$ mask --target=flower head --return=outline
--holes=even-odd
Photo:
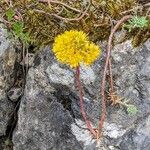
[[[57,36],[55,39],[53,46],[53,51],[58,61],[59,61],[62,63],[67,64],[71,67],[73,68],[77,67],[82,63],[89,65],[93,63],[97,58],[100,54],[100,50],[99,47],[94,44],[95,43],[90,42],[86,34],[82,31],[70,30],[71,31],[66,31],[62,34]]]

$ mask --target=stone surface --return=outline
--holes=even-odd
[[[23,89],[20,87],[21,88],[17,87],[12,87],[7,93],[9,99],[13,102],[19,101],[17,100],[22,96],[23,92]]]
[[[11,86],[13,86],[15,79],[15,69],[14,71],[16,60],[18,59],[18,55],[17,55],[15,47],[13,41],[8,38],[8,35],[5,29],[0,24],[0,136],[4,135],[6,134],[6,130],[8,123],[8,122],[10,118],[10,113],[12,113],[13,109],[13,103],[11,103],[8,99],[7,95],[7,91],[9,90]]]
[[[74,77],[75,71],[64,65],[60,64],[55,60],[53,55],[48,47],[40,51],[35,57],[33,67],[30,68],[27,77],[25,91],[24,95],[21,100],[20,108],[18,114],[18,123],[13,135],[14,150],[150,150],[150,133],[149,135],[150,128],[150,83],[150,41],[147,41],[144,45],[134,49],[131,45],[131,41],[127,41],[123,43],[116,45],[112,51],[113,73],[116,91],[119,96],[129,100],[128,103],[136,106],[138,110],[137,114],[133,115],[128,114],[126,107],[120,105],[112,106],[108,104],[107,107],[107,118],[104,125],[103,132],[103,138],[98,141],[95,140],[86,129],[85,125],[79,110],[79,99],[74,82]],[[102,77],[104,60],[101,57],[93,66],[89,67],[82,66],[81,71],[81,77],[84,87],[85,93],[84,98],[86,111],[95,128],[97,125],[101,109],[100,108],[100,85]],[[105,50],[105,46],[101,47]],[[104,51],[103,56],[105,57]]]

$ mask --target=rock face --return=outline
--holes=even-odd
[[[123,106],[113,106],[107,105],[107,118],[104,125],[103,132],[103,138],[98,141],[94,140],[88,131],[86,130],[85,125],[79,110],[79,99],[74,82],[74,76],[75,72],[64,65],[59,64],[55,59],[49,48],[46,48],[40,51],[35,58],[33,66],[29,70],[26,81],[26,85],[24,95],[22,98],[18,114],[18,123],[13,135],[14,150],[150,150],[150,83],[149,85],[150,78],[150,41],[147,41],[143,46],[136,48],[132,48],[130,40],[124,43],[116,45],[112,51],[113,65],[113,72],[117,94],[122,97],[129,100],[129,103],[134,105],[137,107],[138,111],[136,115],[132,115],[128,114],[126,108]],[[103,60],[99,59],[93,66],[89,67],[82,66],[81,71],[81,78],[84,85],[85,94],[84,96],[86,112],[96,128],[100,113],[100,86],[103,70]]]
[[[0,136],[2,136],[6,134],[6,130],[8,123],[8,122],[10,118],[10,114],[12,113],[13,109],[13,102],[12,104],[10,100],[9,102],[7,95],[7,91],[13,86],[15,78],[15,72],[14,68],[15,68],[16,61],[18,58],[18,54],[17,56],[16,50],[14,45],[15,45],[12,40],[8,39],[8,35],[5,29],[0,25]]]

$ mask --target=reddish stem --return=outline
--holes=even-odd
[[[114,92],[113,79],[112,75],[112,71],[111,58],[109,60],[109,69],[110,81],[110,90],[111,88],[110,92],[113,93]]]
[[[108,64],[109,68],[109,72],[110,82],[110,92],[109,90],[110,94],[109,92],[111,98],[111,94],[112,96],[114,93],[114,88],[113,81],[114,83],[113,78],[112,71],[111,58],[109,60],[109,66]],[[113,99],[111,99],[113,105],[114,103],[115,105],[115,100]]]
[[[91,123],[87,118],[86,112],[84,111],[84,107],[83,100],[84,102],[83,97],[83,88],[81,84],[80,75],[80,67],[77,67],[76,70],[76,81],[79,92],[80,104],[80,109],[84,120],[88,129],[93,135],[95,137],[97,137],[97,134],[94,130],[91,125]]]
[[[102,112],[101,119],[99,121],[99,132],[101,135],[101,131],[106,117],[106,102],[105,93],[106,77],[108,66],[109,65],[111,65],[110,58],[112,45],[112,41],[114,34],[123,22],[124,22],[132,17],[131,15],[126,15],[128,16],[124,16],[121,20],[119,20],[112,30],[110,35],[109,38],[107,48],[107,55],[105,63],[104,72],[103,76],[101,89],[102,101]],[[112,81],[112,73],[110,72],[111,73],[110,76],[112,84],[111,86],[113,86],[113,82]],[[112,88],[111,90],[113,90],[113,87]]]

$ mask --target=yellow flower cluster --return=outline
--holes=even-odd
[[[100,54],[100,50],[98,46],[91,42],[89,40],[86,34],[82,31],[70,30],[71,31],[66,31],[62,34],[57,36],[55,39],[53,46],[53,51],[58,61],[62,62],[60,63],[68,64],[71,68],[75,68],[79,66],[82,63],[86,64],[84,65],[89,65],[93,63],[98,57]]]

